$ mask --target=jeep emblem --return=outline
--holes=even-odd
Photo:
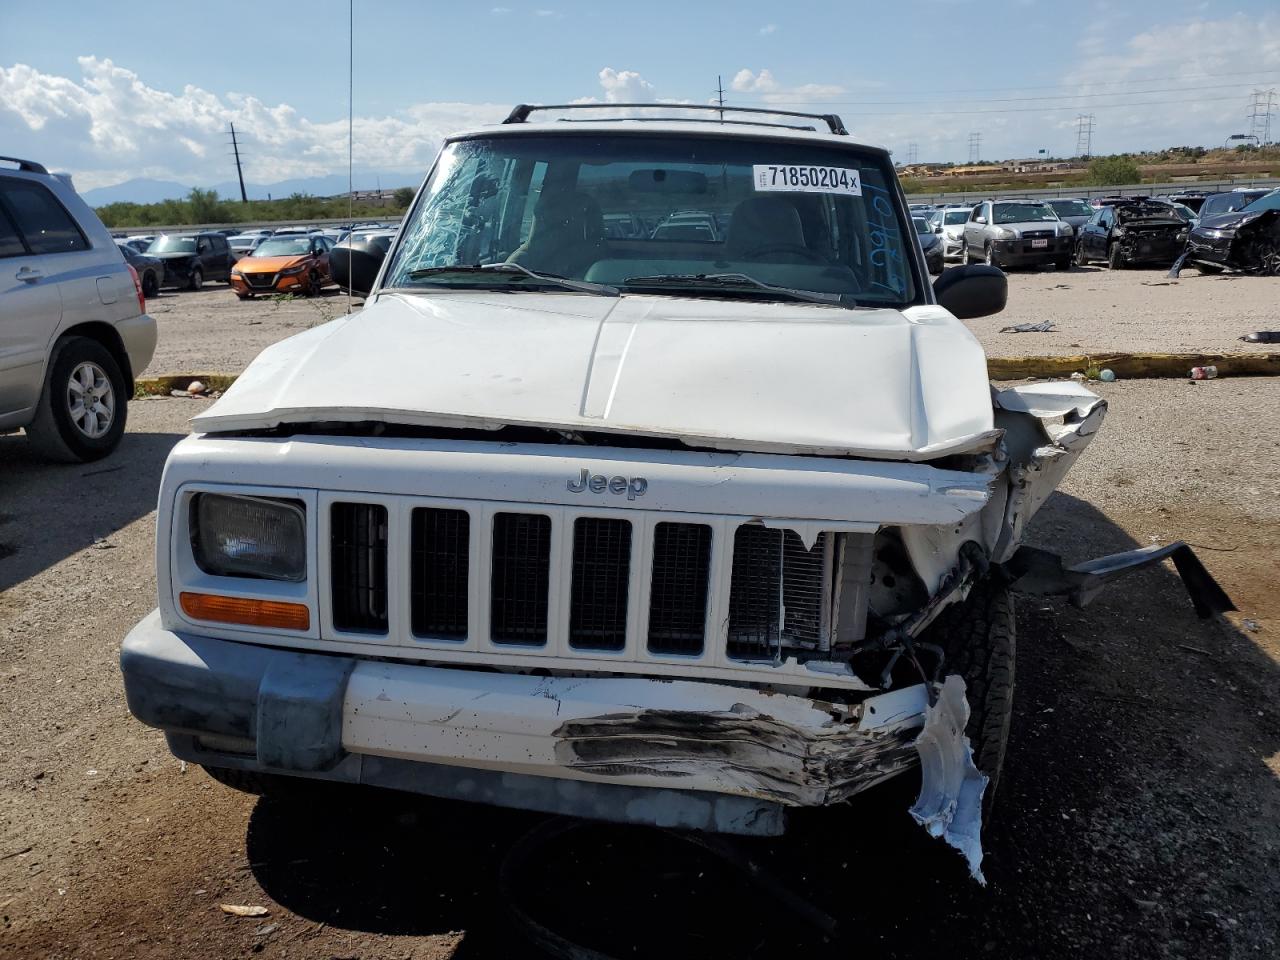
[[[645,477],[633,477],[593,475],[584,467],[576,480],[568,480],[567,487],[570,492],[581,493],[588,491],[595,493],[602,493],[606,492],[617,495],[626,494],[628,500],[634,500],[645,495],[648,483]]]

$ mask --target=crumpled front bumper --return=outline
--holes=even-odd
[[[358,659],[270,648],[166,630],[155,611],[132,630],[122,646],[121,665],[129,708],[140,721],[164,731],[176,756],[202,764],[384,786],[426,794],[609,820],[739,833],[782,833],[785,807],[834,804],[916,764],[916,742],[929,703],[923,684],[843,704],[725,684],[630,677],[533,676]]]

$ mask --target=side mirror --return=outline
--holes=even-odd
[[[367,296],[371,291],[385,255],[380,252],[343,247],[332,250],[330,256],[330,274],[341,289],[350,288],[353,293]]]
[[[1006,307],[1008,290],[1006,276],[999,268],[983,264],[972,264],[949,268],[943,272],[933,284],[934,293],[938,303],[961,320],[973,319],[998,313]]]
[[[932,231],[936,234],[943,234],[943,224],[935,224]]]

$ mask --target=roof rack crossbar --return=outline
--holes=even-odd
[[[7,161],[17,164],[19,171],[47,175],[48,171],[44,166],[36,162],[14,157],[4,156],[0,156],[0,161]]]
[[[756,126],[813,132],[817,129],[812,125],[787,124],[771,122],[740,120],[716,120],[716,124]],[[647,119],[654,121],[677,123],[692,123],[707,122],[700,118],[655,116]],[[558,118],[556,122],[572,123],[612,122],[611,118],[596,118],[582,117],[580,118]]]
[[[645,109],[650,110],[664,108],[683,110],[709,111],[721,114],[729,113],[794,117],[823,121],[832,134],[847,136],[848,131],[840,117],[834,114],[820,114],[773,109],[696,104],[652,103],[589,103],[548,105],[536,104],[518,104],[502,123],[506,124],[525,123],[533,111],[558,111],[592,109]],[[669,120],[674,118],[664,117],[640,117],[631,119]],[[751,125],[752,121],[740,121],[724,121]],[[768,126],[784,126],[779,124],[756,124]],[[806,129],[801,126],[793,129]]]

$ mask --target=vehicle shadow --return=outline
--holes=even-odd
[[[510,861],[513,845],[541,816],[401,795],[337,791],[324,803],[258,802],[247,829],[248,859],[264,891],[288,910],[341,929],[409,935],[466,931],[457,957],[542,956],[504,911],[512,901],[562,937],[616,957],[929,957],[1181,957],[1275,955],[1280,793],[1267,761],[1280,750],[1280,725],[1271,709],[1280,669],[1228,621],[1199,622],[1173,570],[1162,567],[1135,573],[1083,611],[1043,598],[1019,597],[1018,692],[1008,758],[994,816],[984,829],[986,888],[971,880],[958,853],[926,835],[907,815],[911,783],[888,784],[844,807],[796,817],[786,838],[732,843],[803,900],[839,920],[837,934],[827,937],[766,886],[686,841],[656,830],[592,824]],[[1085,501],[1058,493],[1043,508],[1031,533],[1075,561],[1136,546],[1128,535]]]
[[[163,466],[170,449],[184,436],[176,433],[125,432],[117,451],[99,461],[82,464],[54,464],[40,458],[22,434],[0,436],[0,593],[123,528],[154,510]]]

